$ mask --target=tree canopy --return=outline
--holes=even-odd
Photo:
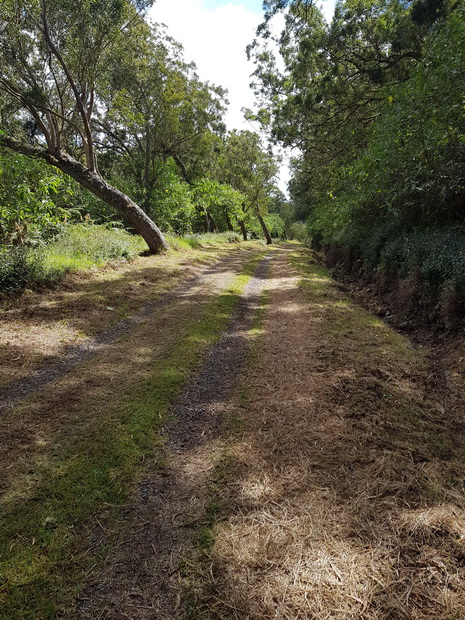
[[[366,270],[389,269],[405,277],[405,273],[422,272],[432,288],[448,280],[450,286],[465,285],[463,269],[453,265],[450,257],[437,250],[438,238],[451,245],[463,234],[465,187],[465,124],[464,105],[465,79],[465,15],[463,2],[444,0],[338,0],[332,22],[327,24],[316,4],[307,0],[270,0],[265,3],[265,19],[248,51],[257,63],[254,79],[255,89],[262,106],[255,117],[275,141],[295,149],[291,195],[298,217],[306,218],[315,246],[338,247],[352,265],[359,261]],[[277,11],[285,14],[285,27],[277,38],[269,25]],[[434,253],[436,265],[427,267]],[[277,49],[281,55],[283,66],[276,59]]]
[[[150,3],[125,0],[91,0],[81,3],[53,0],[7,0],[0,5],[0,145],[30,158],[40,159],[57,168],[94,194],[94,199],[75,187],[73,202],[89,210],[94,218],[111,217],[102,202],[116,210],[126,223],[144,237],[153,252],[168,247],[159,227],[178,233],[190,232],[194,228],[232,227],[247,200],[236,187],[231,186],[221,171],[229,139],[223,119],[227,103],[225,89],[199,80],[194,64],[184,61],[182,46],[171,38],[163,27],[149,23],[144,17]],[[257,218],[266,210],[265,200],[257,197],[252,200]],[[215,188],[207,202],[198,198],[201,185]],[[24,216],[18,210],[15,225],[23,226]],[[260,157],[260,146],[257,141],[255,157]]]

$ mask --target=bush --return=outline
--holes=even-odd
[[[380,254],[380,266],[384,269],[394,266],[397,270],[400,277],[404,278],[413,273],[417,273],[426,287],[435,293],[445,286],[465,292],[465,235],[459,228],[449,228],[442,229],[438,228],[414,231],[408,235],[403,235],[388,242]]]
[[[291,240],[296,240],[302,243],[308,243],[309,239],[308,240],[308,235],[307,226],[302,222],[294,222],[289,226],[288,231],[288,238]]]
[[[239,233],[232,231],[228,231],[223,233],[199,233],[185,236],[184,238],[191,247],[195,248],[204,245],[212,245],[218,243],[240,243],[242,239]]]
[[[32,275],[31,261],[28,258],[29,251],[24,248],[16,248],[3,246],[0,250],[0,291],[10,291],[19,288],[24,288],[31,281]]]

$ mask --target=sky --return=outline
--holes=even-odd
[[[256,29],[263,19],[262,0],[157,0],[150,11],[150,17],[154,22],[167,24],[169,34],[184,46],[186,62],[195,62],[200,79],[227,88],[230,105],[225,119],[228,129],[257,129],[246,122],[241,111],[243,107],[252,108],[254,103],[254,95],[249,86],[254,68],[252,63],[247,61],[245,50],[248,44],[253,41]],[[279,185],[284,191],[289,175],[284,165]],[[324,0],[323,10],[330,15],[335,0]]]

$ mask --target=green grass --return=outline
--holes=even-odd
[[[199,233],[185,236],[184,239],[190,246],[195,248],[204,245],[212,245],[218,243],[239,243],[243,240],[240,234],[232,231],[221,233]]]
[[[50,284],[58,281],[67,273],[71,271],[84,270],[102,266],[109,261],[119,259],[129,259],[148,248],[140,236],[132,235],[121,229],[110,229],[104,226],[89,224],[74,224],[66,227],[62,234],[46,246],[35,248],[15,248],[5,247],[0,249],[0,291],[11,291],[29,286]]]
[[[187,235],[182,237],[167,235],[166,238],[172,250],[177,251],[188,251],[192,249],[197,249],[206,246],[228,243],[242,243],[242,237],[236,232],[229,231],[224,233],[200,233]]]
[[[67,443],[28,474],[28,481],[17,481],[27,490],[17,492],[13,489],[3,502],[0,523],[0,617],[4,620],[49,620],[61,616],[78,594],[88,572],[97,559],[81,547],[80,538],[88,520],[109,505],[118,506],[126,501],[143,468],[144,459],[160,441],[158,430],[166,421],[169,405],[184,386],[189,374],[198,364],[201,354],[221,336],[261,254],[253,257],[227,290],[207,304],[201,319],[194,317],[191,323],[181,326],[175,342],[165,357],[157,361],[149,378],[137,384],[119,402],[95,403],[95,413],[90,424],[77,434],[71,433]]]
[[[70,224],[64,230],[61,235],[43,247],[32,248],[28,247],[0,247],[0,292],[9,292],[28,287],[48,285],[57,282],[70,272],[101,267],[110,261],[121,259],[130,259],[147,250],[146,242],[138,235],[132,235],[123,229],[109,228],[103,225],[87,224]],[[172,252],[188,252],[206,246],[228,243],[239,243],[241,239],[237,232],[188,235],[184,237],[166,236]]]

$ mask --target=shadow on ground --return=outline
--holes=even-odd
[[[303,618],[380,619],[459,618],[465,616],[465,469],[464,400],[459,387],[437,369],[429,369],[426,356],[386,325],[344,297],[322,270],[291,249],[287,251],[295,269],[304,269],[306,276],[293,274],[283,255],[274,268],[260,356],[247,381],[247,398],[241,412],[243,428],[231,446],[230,474],[220,493],[222,510],[212,530],[213,543],[204,553],[199,571],[191,574],[190,618],[290,619]]]

